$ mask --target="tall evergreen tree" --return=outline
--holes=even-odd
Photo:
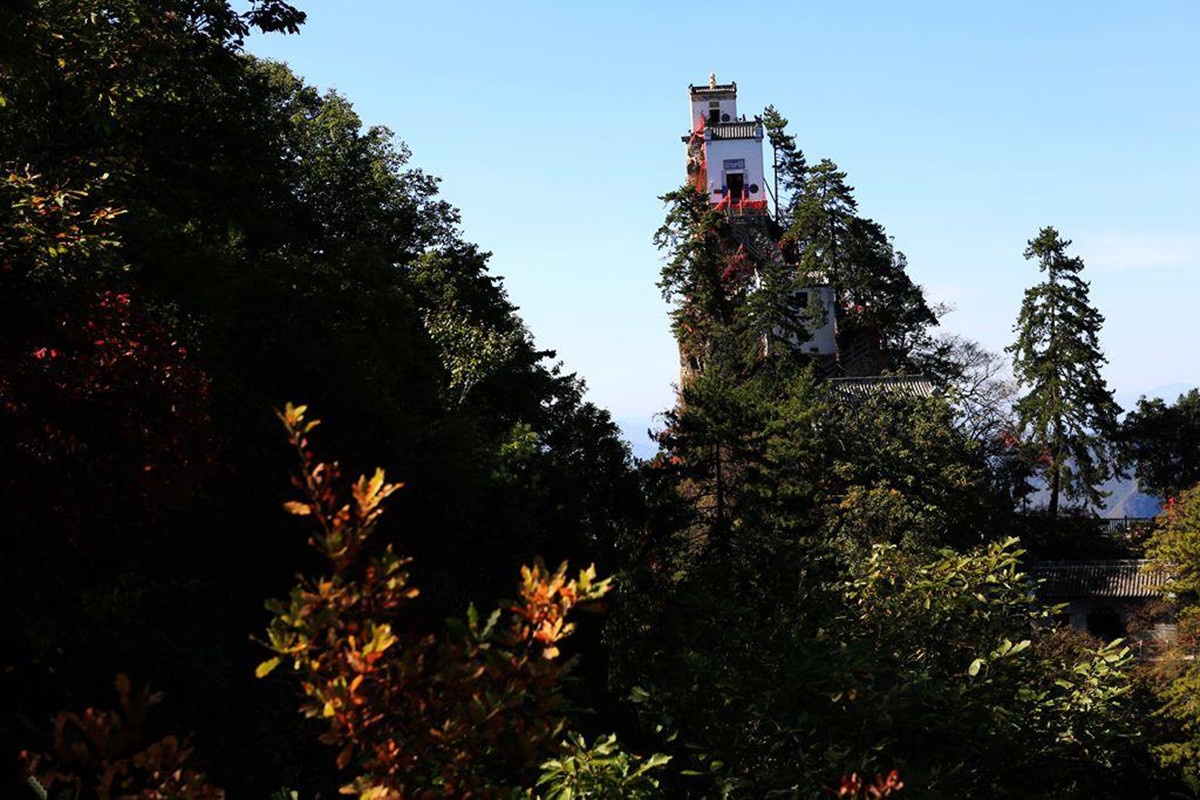
[[[937,316],[927,303],[921,289],[908,275],[906,258],[893,244],[882,225],[859,215],[853,187],[846,182],[846,174],[832,160],[824,159],[807,171],[803,189],[795,201],[792,221],[786,240],[797,249],[802,274],[822,276],[836,291],[839,307],[839,328],[844,334],[861,329],[876,340],[892,368],[906,366],[911,354],[928,340],[927,330],[937,323]]]
[[[1052,518],[1057,516],[1062,495],[1085,498],[1090,504],[1098,504],[1104,496],[1097,486],[1113,475],[1112,444],[1120,410],[1100,371],[1106,360],[1099,347],[1099,334],[1105,318],[1090,302],[1088,283],[1081,277],[1084,260],[1066,253],[1070,244],[1052,227],[1045,227],[1030,241],[1024,255],[1027,260],[1037,259],[1046,280],[1026,290],[1015,330],[1018,338],[1007,350],[1013,355],[1015,378],[1029,390],[1015,405],[1021,430],[1044,452],[1038,469],[1050,489],[1049,512]]]
[[[768,106],[763,113],[763,122],[767,137],[772,148],[773,160],[774,194],[776,201],[776,216],[782,225],[787,225],[786,221],[791,219],[795,206],[804,189],[808,171],[807,160],[802,150],[798,147],[794,136],[787,133],[786,128],[788,121],[772,106]]]
[[[797,204],[789,237],[797,241],[801,248],[801,264],[806,272],[825,272],[833,282],[841,283],[850,266],[849,259],[855,249],[852,245],[854,221],[857,217],[858,206],[853,194],[854,188],[846,183],[846,175],[831,159],[824,159],[808,171],[802,195]]]
[[[658,285],[665,299],[673,305],[672,315],[673,329],[681,351],[681,357],[688,370],[699,373],[714,356],[714,347],[728,343],[736,309],[740,305],[751,285],[752,266],[748,261],[739,269],[731,269],[728,243],[731,239],[724,216],[710,207],[707,196],[690,186],[685,186],[661,197],[668,207],[667,219],[654,236],[655,245],[668,254]]]

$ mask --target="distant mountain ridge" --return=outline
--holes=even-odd
[[[1110,479],[1100,486],[1108,495],[1099,511],[1101,517],[1108,518],[1133,517],[1152,517],[1161,512],[1162,504],[1158,498],[1141,492],[1136,477]],[[1035,479],[1034,484],[1039,487],[1030,497],[1030,504],[1034,507],[1046,507],[1049,499],[1049,491],[1039,479]]]
[[[651,429],[660,428],[662,424],[656,424],[654,417],[641,417],[637,418],[624,418],[615,420],[622,433],[623,438],[627,441],[635,457],[644,460],[652,458],[658,451],[658,443],[651,438],[647,432]]]

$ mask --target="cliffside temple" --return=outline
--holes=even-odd
[[[689,85],[689,130],[680,138],[685,145],[687,182],[707,196],[712,207],[726,214],[732,239],[728,243],[729,257],[748,257],[757,273],[765,264],[789,265],[801,274],[796,248],[784,245],[787,221],[782,218],[777,188],[773,193],[765,167],[763,117],[739,114],[737,82],[719,83],[714,73],[706,85]],[[780,335],[786,345],[815,359],[822,374],[834,380],[853,378],[837,385],[836,396],[842,400],[861,400],[865,395],[895,392],[928,396],[938,390],[931,380],[922,376],[884,376],[891,366],[878,332],[860,327],[845,329],[839,327],[839,314],[849,313],[838,305],[843,299],[824,273],[809,272],[792,300],[796,314],[808,317],[805,340]],[[681,384],[703,369],[703,359],[681,349]]]

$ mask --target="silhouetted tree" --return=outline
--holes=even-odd
[[[1179,396],[1174,404],[1169,405],[1161,399],[1142,397],[1135,408],[1123,420],[1120,433],[1121,447],[1125,459],[1133,463],[1140,488],[1163,499],[1178,496],[1183,490],[1200,483],[1200,390],[1193,389]]]

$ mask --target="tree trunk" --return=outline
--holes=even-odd
[[[717,546],[723,548],[726,543],[727,538],[725,527],[725,502],[722,463],[723,457],[720,445],[715,445],[715,474],[716,532]]]
[[[1063,441],[1063,424],[1059,402],[1059,394],[1056,383],[1052,395],[1055,403],[1054,434],[1052,457],[1052,471],[1050,477],[1050,498],[1048,510],[1051,523],[1051,532],[1056,533],[1061,487]]]
[[[1050,497],[1048,509],[1051,525],[1052,533],[1056,527],[1056,523],[1058,514],[1060,491],[1060,473],[1057,464],[1051,473],[1050,486]]]
[[[775,213],[776,222],[782,224],[780,221],[779,182],[778,173],[778,148],[773,145],[773,164],[772,168],[774,187]]]

